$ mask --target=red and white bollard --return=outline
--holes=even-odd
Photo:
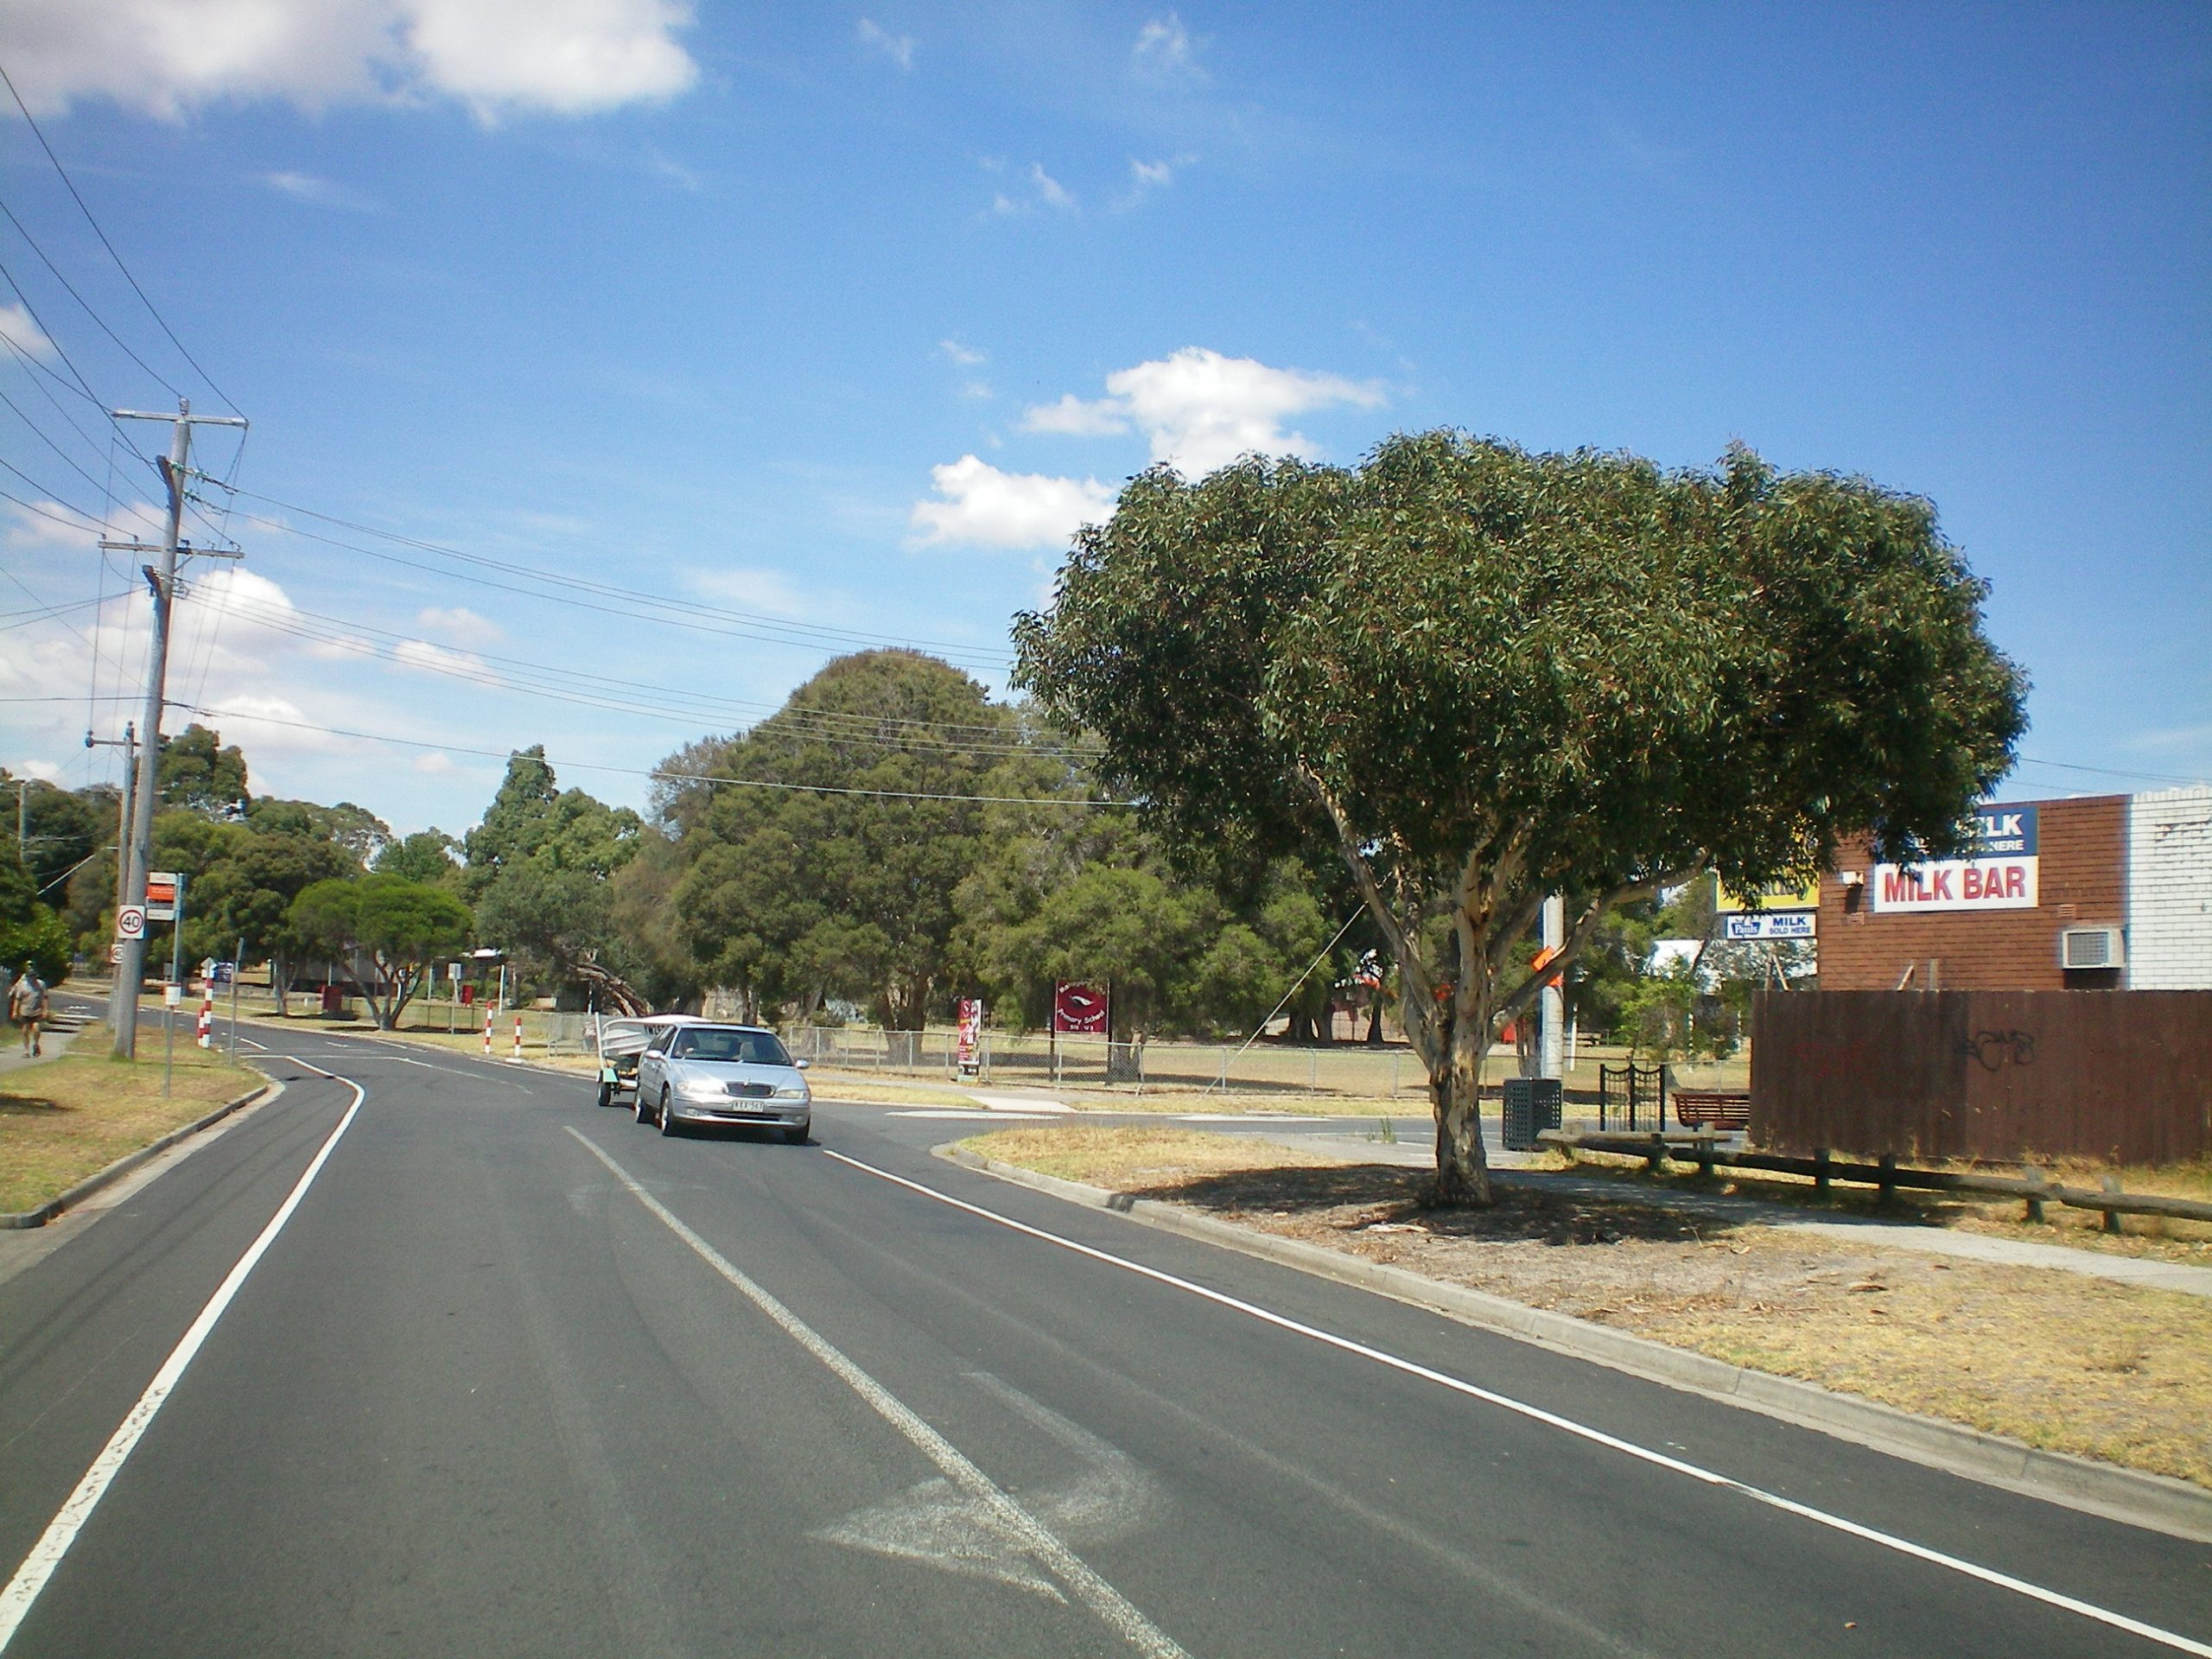
[[[213,1049],[213,1011],[212,989],[203,985],[203,1001],[198,1015],[196,1038],[197,1046],[204,1050]]]
[[[486,1011],[483,1037],[483,1052],[486,1058],[491,1057],[493,1046],[493,1013],[488,1007]]]
[[[514,1020],[512,1052],[509,1058],[509,1064],[520,1064],[523,1060],[523,1018],[518,1011]]]

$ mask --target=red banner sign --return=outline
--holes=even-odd
[[[1105,1035],[1108,1030],[1109,1002],[1105,993],[1090,985],[1073,982],[1056,982],[1052,1019],[1054,1030],[1064,1034]]]

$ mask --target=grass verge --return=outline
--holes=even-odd
[[[1291,1153],[1248,1139],[1188,1130],[1070,1126],[1001,1131],[963,1143],[979,1154],[1060,1177],[1182,1205],[1241,1224],[1609,1325],[1757,1370],[1789,1376],[2056,1450],[2212,1485],[2212,1299],[2113,1284],[2070,1273],[1955,1262],[1640,1205],[1632,1187],[1600,1198],[1506,1187],[1491,1210],[1432,1210],[1421,1202],[1423,1173]]]
[[[142,1043],[142,1058],[126,1063],[106,1056],[111,1039],[105,1027],[93,1025],[77,1034],[72,1053],[0,1076],[0,1212],[18,1212],[40,1206],[114,1161],[263,1084],[264,1077],[188,1044],[181,1045],[175,1058],[173,1093],[164,1097],[159,1042]]]

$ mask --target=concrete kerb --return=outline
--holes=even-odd
[[[1802,1381],[1752,1370],[1591,1322],[1447,1283],[1309,1243],[1266,1234],[1174,1205],[1038,1173],[946,1145],[932,1149],[938,1157],[1070,1202],[1116,1211],[1150,1225],[1379,1294],[1545,1348],[1804,1427],[1951,1473],[2104,1517],[2202,1542],[2212,1542],[2212,1494],[2189,1483],[2032,1447],[2012,1439],[1834,1392]]]
[[[112,1163],[43,1205],[28,1211],[0,1213],[0,1230],[40,1228],[175,1146],[206,1130],[239,1109],[282,1090],[281,1084],[265,1083],[194,1121],[169,1132]]]

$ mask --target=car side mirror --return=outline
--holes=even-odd
[[[810,1069],[810,1061],[804,1058],[798,1058],[794,1061],[794,1069],[800,1071],[805,1071]]]

